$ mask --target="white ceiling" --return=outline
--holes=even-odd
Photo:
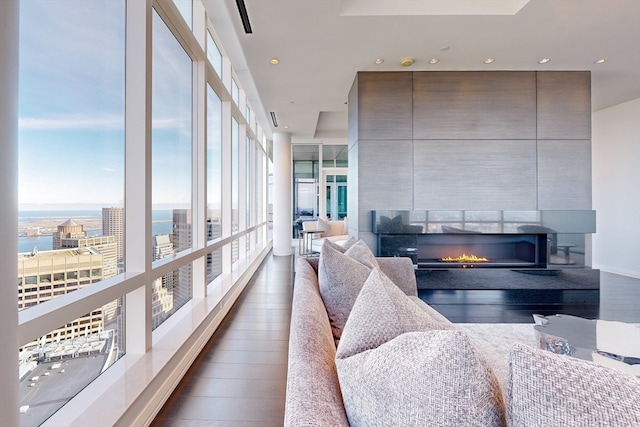
[[[242,26],[235,0],[203,0],[225,52],[230,58],[239,81],[269,138],[276,131],[292,133],[292,143],[347,143],[347,95],[358,71],[484,70],[590,70],[592,74],[592,110],[596,111],[640,97],[640,0],[529,0],[408,0],[394,0],[404,8],[390,9],[391,0],[244,0],[253,32],[246,35]],[[519,12],[514,14],[480,15],[481,11],[439,10],[437,6],[454,3],[461,7],[485,1],[491,8],[506,3]],[[400,61],[408,56],[416,62],[407,68],[401,66]],[[269,112],[275,112],[279,128],[273,128]],[[542,66],[537,61],[545,56],[552,59]],[[375,58],[384,58],[384,64],[374,65]],[[279,65],[270,65],[273,56],[280,60]],[[605,64],[593,63],[600,58],[608,58]],[[484,64],[483,59],[496,58],[492,64]],[[429,64],[430,58],[440,58],[438,64]],[[420,15],[402,15],[405,9]]]

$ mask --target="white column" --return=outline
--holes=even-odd
[[[18,174],[18,67],[19,1],[15,0],[2,1],[2,10],[0,17],[0,77],[0,145],[2,152],[0,156],[0,224],[0,240],[2,247],[0,254],[0,270],[1,274],[0,299],[0,355],[0,382],[3,396],[0,400],[0,425],[15,426],[19,425],[18,359],[18,296],[16,280],[17,275],[17,196]]]
[[[273,256],[288,256],[292,255],[292,228],[291,181],[292,177],[291,170],[292,165],[291,158],[291,135],[288,133],[274,133],[273,146]]]

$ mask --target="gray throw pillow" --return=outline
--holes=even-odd
[[[406,295],[378,268],[374,268],[364,284],[354,304],[344,329],[337,351],[336,358],[343,359],[364,351],[375,348],[406,332],[419,331],[426,331],[436,329],[443,329],[441,325]]]
[[[435,330],[426,332],[411,332],[403,334],[376,348],[336,361],[343,399],[350,425],[354,427],[362,426],[373,427],[408,427],[412,426],[431,427],[482,427],[505,426],[504,409],[497,383],[489,368],[477,356],[476,351],[463,332],[454,330]]]
[[[347,415],[351,426],[505,426],[505,414],[502,396],[496,378],[463,332],[456,330],[442,330],[442,325],[407,296],[379,269],[373,269],[363,286],[346,323],[336,354],[336,364]]]
[[[352,246],[358,241],[355,237],[351,236],[342,244],[338,244],[328,239],[323,242],[323,245],[326,244],[339,251],[343,253],[344,253]]]
[[[378,268],[379,266],[374,254],[368,246],[363,240],[359,240],[345,251],[345,255],[350,257],[371,268]]]
[[[325,241],[321,249],[318,267],[318,278],[320,293],[327,312],[335,339],[339,340],[346,321],[360,291],[371,271],[371,267],[365,265],[353,258],[339,251]]]
[[[615,427],[640,426],[640,379],[591,362],[564,355],[556,354],[517,343],[511,348],[510,359],[510,376],[507,403],[510,426],[516,427],[559,426],[608,426]]]

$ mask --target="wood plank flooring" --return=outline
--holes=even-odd
[[[157,427],[226,426],[230,427],[259,426],[283,426],[286,383],[288,339],[294,274],[294,257],[276,257],[269,255],[221,326],[216,332],[151,425]],[[602,272],[600,296],[581,291],[553,293],[541,292],[527,295],[516,291],[455,291],[421,291],[422,298],[454,322],[489,323],[531,323],[533,312],[543,314],[564,313],[587,317],[640,323],[640,280]]]

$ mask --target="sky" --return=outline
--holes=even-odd
[[[124,125],[125,7],[124,0],[21,0],[20,15],[19,154],[19,202],[21,207],[94,204],[108,206],[122,206],[124,197]],[[189,204],[191,197],[191,61],[159,17],[154,12],[153,27],[152,176],[152,204]]]

